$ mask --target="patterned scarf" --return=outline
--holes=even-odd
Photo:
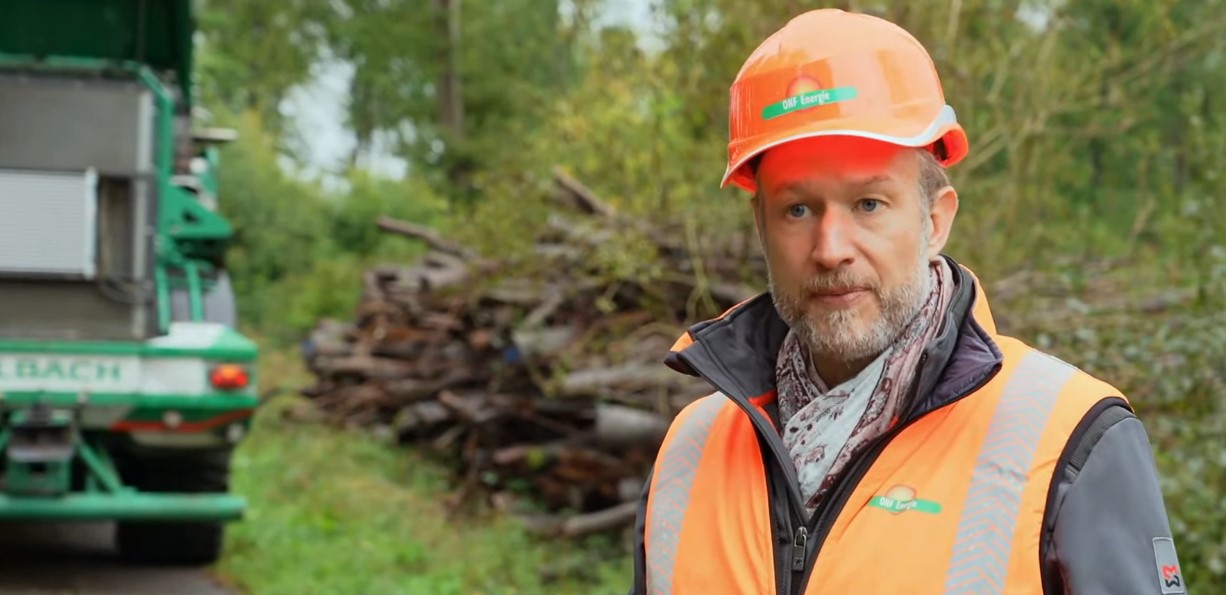
[[[849,461],[896,422],[917,372],[916,368],[922,352],[940,330],[940,320],[951,299],[953,291],[952,271],[943,257],[932,262],[932,288],[921,310],[902,332],[898,340],[855,377],[833,388],[827,388],[812,364],[808,346],[793,331],[788,334],[781,348],[776,367],[778,401],[784,439],[797,470],[802,494],[810,517],[836,477]]]

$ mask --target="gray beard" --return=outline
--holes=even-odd
[[[773,276],[768,274],[774,304],[781,317],[809,346],[813,358],[842,363],[871,360],[882,353],[894,343],[922,308],[932,287],[932,265],[923,256],[924,240],[911,276],[903,285],[888,291],[872,290],[880,302],[880,316],[874,321],[862,321],[862,313],[852,310],[836,310],[811,318],[807,311],[807,302],[803,289],[795,295],[781,294],[777,289]]]

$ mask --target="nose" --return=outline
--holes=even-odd
[[[855,249],[854,244],[855,230],[853,222],[848,217],[834,209],[826,209],[817,220],[813,233],[813,247],[810,256],[814,263],[823,269],[834,270],[851,264],[855,257]]]

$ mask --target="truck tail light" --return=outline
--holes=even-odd
[[[213,387],[222,390],[233,390],[245,388],[249,382],[249,375],[246,369],[239,365],[231,364],[221,364],[214,368],[210,376],[210,381]]]

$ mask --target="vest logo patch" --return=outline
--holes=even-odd
[[[884,494],[876,496],[869,501],[868,506],[883,509],[893,514],[899,514],[911,510],[931,514],[937,514],[941,512],[942,508],[940,504],[934,501],[916,498],[917,493],[914,488],[904,485],[895,485]]]
[[[1186,590],[1179,565],[1173,539],[1169,538],[1153,538],[1153,545],[1161,593],[1165,595],[1170,594],[1185,594]]]

